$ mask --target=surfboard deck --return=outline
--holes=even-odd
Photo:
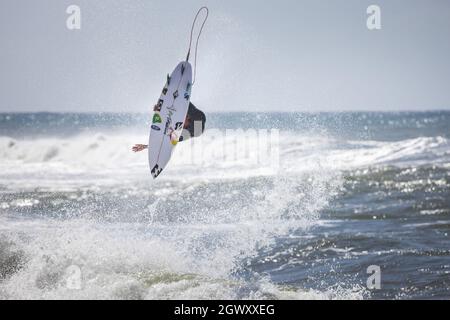
[[[167,75],[167,80],[157,104],[155,105],[152,120],[149,139],[148,157],[151,174],[155,180],[158,177],[167,165],[178,142],[178,140],[182,132],[190,100],[192,84],[192,68],[189,62],[185,61],[179,63],[171,75]]]

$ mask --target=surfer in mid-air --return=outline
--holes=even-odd
[[[188,111],[186,117],[184,124],[184,128],[178,142],[185,141],[192,137],[197,137],[203,134],[205,128],[206,118],[205,114],[191,103],[189,103]],[[131,151],[138,152],[142,151],[148,148],[148,145],[136,144]]]
[[[197,54],[198,42],[204,26],[208,17],[208,7],[203,7],[199,9],[192,25],[188,52],[185,60],[180,61],[172,73],[167,75],[167,80],[159,99],[153,110],[153,115],[148,145],[137,144],[132,147],[132,151],[139,152],[148,149],[148,158],[151,175],[155,179],[160,175],[167,165],[173,153],[174,148],[178,142],[184,141],[190,138],[202,135],[205,129],[206,118],[205,114],[194,106],[190,101],[192,90],[196,77]],[[204,10],[206,15],[198,33],[195,48],[195,58],[193,68],[189,60],[196,21],[199,15]]]

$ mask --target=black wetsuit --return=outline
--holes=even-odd
[[[192,137],[198,137],[203,133],[205,129],[206,117],[204,113],[200,110],[195,107],[191,102],[188,109],[187,117],[190,121],[188,127],[184,128],[181,136],[179,141],[183,141],[187,140]]]

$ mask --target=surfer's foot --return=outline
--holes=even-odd
[[[137,144],[136,145],[132,147],[132,151],[135,152],[139,152],[144,150],[148,148],[148,146],[147,145]]]

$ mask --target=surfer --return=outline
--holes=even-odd
[[[197,137],[203,134],[205,128],[206,118],[205,114],[191,103],[190,102],[188,109],[187,115],[186,116],[182,133],[178,141],[185,141],[192,137]],[[131,151],[138,152],[142,151],[148,148],[148,145],[136,144]]]

